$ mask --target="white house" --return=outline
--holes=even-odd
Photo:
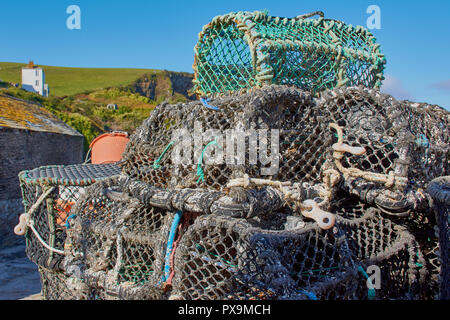
[[[34,65],[34,64],[31,60],[28,65],[22,68],[22,88],[25,90],[38,93],[46,98],[49,94],[49,89],[48,84],[45,83],[45,74],[42,68]]]

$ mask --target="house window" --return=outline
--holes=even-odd
[[[35,75],[38,76],[39,76],[39,71],[37,70],[35,70]]]
[[[39,80],[36,80],[36,86],[39,86]]]

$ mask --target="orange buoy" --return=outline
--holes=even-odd
[[[128,134],[123,132],[112,132],[103,134],[97,137],[92,141],[90,145],[91,151],[91,163],[96,164],[101,164],[114,163],[121,160],[122,155],[125,150],[126,145],[129,141]]]
[[[55,209],[57,210],[56,223],[62,227],[65,223],[72,206],[76,203],[72,201],[65,201],[60,199],[56,199],[56,204]]]

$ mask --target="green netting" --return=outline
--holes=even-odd
[[[215,17],[199,34],[199,40],[194,50],[195,54],[193,69],[195,73],[194,92],[201,96],[240,90],[272,84],[280,84],[294,86],[314,93],[344,85],[360,85],[377,88],[381,86],[386,60],[372,34],[361,26],[354,27],[335,20],[321,18],[315,19],[306,19],[305,16],[289,19],[269,16],[266,12],[238,12]]]

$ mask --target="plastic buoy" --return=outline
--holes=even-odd
[[[91,151],[91,163],[96,164],[101,164],[114,163],[122,159],[122,155],[129,140],[127,133],[121,132],[112,132],[103,134],[97,137],[92,141],[90,145]]]

